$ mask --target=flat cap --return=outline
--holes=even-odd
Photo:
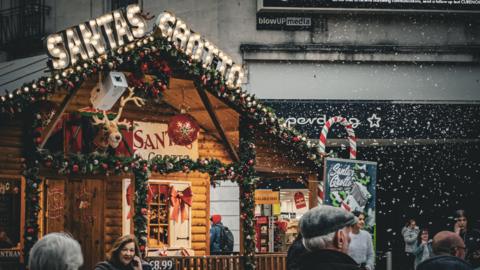
[[[327,205],[321,205],[311,209],[302,216],[300,220],[300,230],[303,237],[308,239],[309,238],[326,235],[348,226],[356,224],[358,220],[353,214],[345,210],[340,208]]]

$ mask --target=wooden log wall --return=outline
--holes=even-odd
[[[9,176],[13,176],[17,177],[21,176],[22,172],[22,164],[24,163],[24,159],[22,155],[22,151],[23,147],[22,142],[22,125],[20,120],[16,120],[4,119],[0,118],[0,175]]]

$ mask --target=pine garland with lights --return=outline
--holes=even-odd
[[[242,224],[244,247],[244,256],[245,254],[244,267],[245,270],[255,270],[255,239],[254,216],[255,207],[254,196],[255,188],[256,184],[255,169],[254,169],[256,157],[256,153],[254,141],[254,127],[251,121],[241,118],[240,123],[240,129],[241,133],[240,140],[240,163],[241,165],[240,178],[238,182],[241,192],[240,193],[240,216]]]
[[[148,210],[147,201],[147,197],[148,181],[150,173],[148,166],[147,161],[141,159],[134,168],[135,184],[135,205],[134,226],[134,234],[138,240],[140,250],[144,255],[147,242],[147,208]]]
[[[25,195],[26,204],[25,206],[26,212],[25,214],[24,251],[26,261],[28,261],[28,256],[30,250],[38,239],[39,226],[38,221],[38,215],[41,210],[40,203],[40,192],[39,188],[42,181],[38,176],[39,170],[39,165],[37,161],[35,161],[31,164],[22,172],[26,180]]]

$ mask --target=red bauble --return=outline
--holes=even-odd
[[[168,126],[168,133],[169,137],[175,144],[184,146],[193,143],[197,139],[198,133],[200,129],[199,126],[194,119],[190,116],[186,114],[181,114],[173,117],[171,119]]]
[[[141,211],[142,215],[146,215],[147,213],[147,209],[145,208],[141,208]]]
[[[27,228],[27,233],[29,234],[33,234],[34,232],[34,228],[30,227]]]
[[[141,252],[144,252],[145,250],[145,246],[144,245],[140,245],[139,248]]]
[[[79,166],[76,164],[75,163],[72,167],[72,172],[77,173],[79,170]]]

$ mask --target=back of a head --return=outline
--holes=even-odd
[[[31,249],[28,265],[30,270],[78,270],[83,263],[83,258],[81,248],[78,242],[65,233],[52,233],[46,235],[37,242]]]
[[[453,232],[449,231],[441,231],[434,236],[432,243],[432,250],[435,255],[450,255],[459,257],[463,257],[457,254],[457,249],[465,249],[464,243],[461,237],[457,234]]]
[[[330,248],[334,248],[333,244],[336,232],[345,228],[348,228],[357,222],[357,218],[352,214],[340,208],[326,205],[322,205],[311,209],[303,215],[300,221],[300,229],[303,236],[303,244],[308,250],[312,250]]]

